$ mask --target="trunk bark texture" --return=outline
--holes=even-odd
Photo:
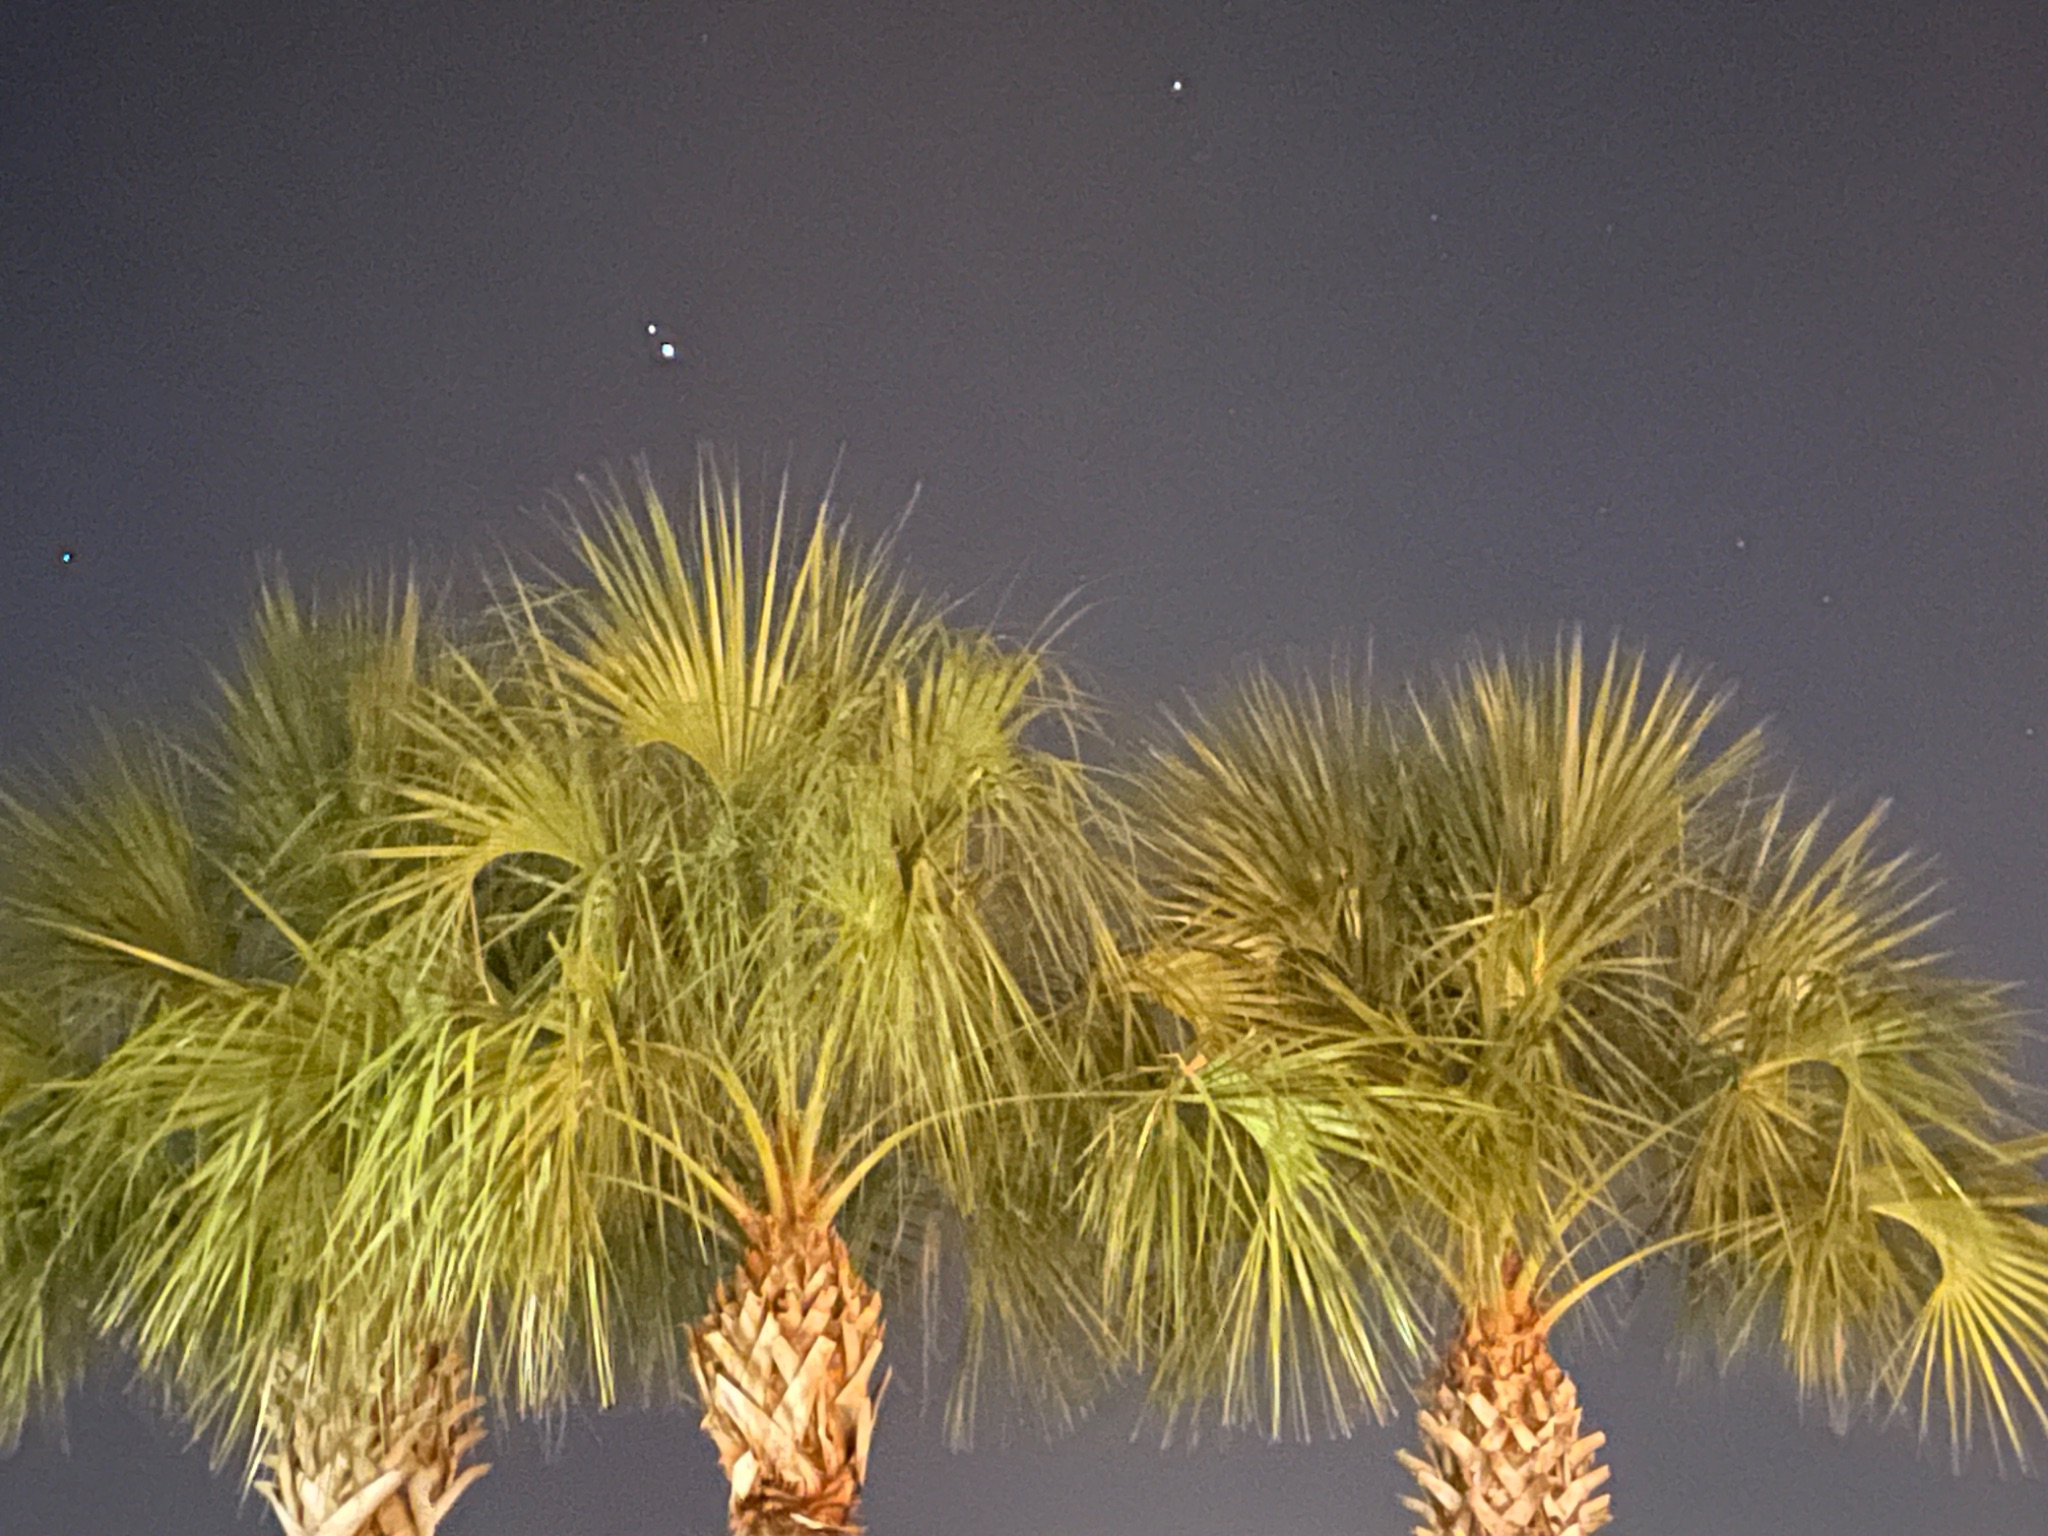
[[[268,1476],[255,1484],[288,1536],[433,1536],[460,1495],[489,1469],[485,1463],[463,1466],[464,1459],[485,1436],[480,1413],[481,1399],[471,1393],[467,1362],[459,1349],[432,1348],[404,1387],[388,1380],[363,1414],[361,1404],[323,1403],[309,1397],[288,1369],[280,1399],[293,1405],[271,1431],[273,1448],[265,1461]]]
[[[749,1234],[752,1246],[728,1282],[721,1282],[713,1309],[691,1334],[690,1356],[703,1408],[703,1427],[714,1442],[731,1486],[729,1522],[736,1536],[857,1536],[856,1515],[882,1383],[872,1385],[883,1342],[880,1295],[860,1278],[842,1241],[829,1226],[762,1223]]]
[[[1423,1393],[1417,1417],[1425,1454],[1397,1453],[1421,1486],[1423,1496],[1405,1498],[1404,1504],[1422,1518],[1414,1536],[1590,1536],[1610,1521],[1609,1494],[1597,1493],[1610,1471],[1595,1460],[1605,1434],[1583,1434],[1574,1383],[1550,1354],[1537,1302],[1511,1283],[1506,1297],[1469,1317],[1461,1340],[1450,1350],[1435,1384]]]

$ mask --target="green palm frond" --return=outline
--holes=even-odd
[[[1070,1007],[1125,899],[1120,878],[1102,859],[1106,828],[1085,778],[1073,760],[1031,744],[1034,727],[1061,723],[1061,696],[1047,686],[1044,658],[969,637],[934,645],[893,682],[875,743],[832,787],[839,804],[821,807],[821,857],[809,892],[832,938],[825,960],[840,1022],[834,1048],[848,1095],[900,1119],[932,1121],[931,1153],[945,1161],[955,1182],[969,1178],[984,1132],[963,1114],[979,1103],[1065,1087],[1072,1049],[1060,1046],[1046,1028]]]
[[[563,995],[550,1008],[466,1019],[434,1002],[415,1010],[389,1056],[351,1085],[349,1175],[332,1208],[336,1247],[351,1255],[343,1285],[390,1287],[423,1317],[461,1319],[479,1335],[478,1372],[522,1412],[540,1409],[567,1396],[573,1378],[587,1380],[602,1402],[615,1393],[609,1349],[616,1327],[608,1252],[618,1207],[631,1205],[634,1162],[629,1135],[606,1107],[622,1094],[616,1035],[598,1010],[578,1009]]]
[[[414,757],[394,784],[394,807],[387,824],[356,860],[385,867],[345,917],[373,930],[394,921],[414,928],[427,949],[467,945],[480,975],[487,955],[515,946],[519,934],[545,926],[575,905],[576,893],[562,883],[595,879],[619,851],[616,802],[605,781],[605,771],[630,768],[625,762],[600,763],[560,701],[527,702],[524,676],[498,677],[459,652],[448,657],[434,686],[422,689],[413,706]]]
[[[1104,1291],[1124,1346],[1149,1369],[1153,1398],[1168,1425],[1213,1403],[1225,1422],[1260,1424],[1270,1432],[1346,1423],[1357,1406],[1383,1414],[1421,1339],[1425,1309],[1408,1276],[1399,1215],[1445,1106],[1417,1114],[1431,1087],[1414,1028],[1389,825],[1398,788],[1390,723],[1348,675],[1291,687],[1261,672],[1211,712],[1195,713],[1137,782],[1133,809],[1155,920],[1120,976],[1163,1060],[1105,1120],[1088,1162],[1087,1218],[1105,1256]]]
[[[390,787],[407,751],[409,716],[432,640],[418,591],[408,583],[366,587],[337,601],[306,604],[279,578],[263,588],[234,674],[222,677],[212,739],[193,752],[194,765],[211,790],[209,854],[248,888],[262,891],[271,912],[245,912],[241,934],[254,944],[242,967],[290,966],[276,945],[282,928],[303,935],[316,933],[359,893],[366,867],[352,859],[388,806]]]
[[[1900,1400],[1914,1393],[1923,1429],[1939,1404],[1957,1452],[1978,1426],[2021,1454],[2048,1379],[2038,1270],[2044,1227],[2023,1208],[2038,1202],[2002,1144],[2014,1129],[2015,1088],[2003,1065],[2013,1031],[1999,988],[1944,975],[1928,945],[1930,884],[1908,861],[1875,851],[1882,806],[1830,844],[1824,815],[1794,825],[1782,795],[1744,807],[1679,913],[1677,977],[1694,1002],[1699,1130],[1677,1175],[1684,1222],[1701,1236],[1693,1274],[1693,1308],[1713,1321],[1727,1351],[1770,1335],[1797,1381],[1827,1401],[1838,1423],[1872,1395]]]
[[[707,459],[699,466],[695,539],[689,540],[666,511],[651,481],[642,481],[639,513],[618,493],[599,500],[594,522],[578,530],[574,543],[589,586],[561,607],[569,634],[554,664],[614,719],[635,745],[662,744],[682,754],[728,796],[740,794],[757,770],[788,768],[815,758],[817,737],[858,727],[863,713],[879,705],[874,686],[889,672],[892,656],[918,644],[932,620],[905,596],[875,557],[858,554],[821,508],[806,539],[786,537],[783,504],[778,503],[763,551],[751,549],[738,479],[724,479]]]
[[[359,801],[375,795],[404,749],[401,722],[418,676],[425,623],[420,595],[411,584],[367,588],[338,601],[307,603],[283,580],[272,580],[261,590],[235,673],[219,678],[218,728],[222,744],[220,775],[249,846],[271,859],[300,849],[307,821],[321,815],[330,801]]]
[[[1042,1144],[1029,1160],[1012,1158],[1001,1172],[977,1169],[975,1206],[959,1223],[962,1317],[959,1357],[947,1403],[947,1430],[956,1448],[971,1445],[976,1425],[991,1416],[992,1383],[1001,1383],[1028,1423],[1043,1433],[1070,1432],[1107,1388],[1113,1375],[1117,1347],[1093,1275],[1093,1252],[1073,1196],[1071,1170],[1086,1152],[1071,1120],[1063,1127],[1048,1127],[1042,1115],[1035,1128]]]
[[[91,1067],[156,1014],[214,990],[233,951],[219,908],[228,885],[210,870],[194,829],[200,801],[183,758],[161,741],[103,733],[87,766],[0,802],[0,1074],[0,1344],[0,1440],[11,1442],[29,1416],[61,1413],[64,1397],[107,1350],[95,1317],[110,1246],[120,1231],[120,1212],[114,1204],[77,1199],[77,1166],[55,1132],[71,1107],[67,1080]]]
[[[2014,1447],[2024,1465],[2027,1440],[2048,1428],[2048,1229],[2037,1216],[2011,1208],[2012,1196],[1985,1201],[1978,1191],[1947,1191],[1872,1206],[1875,1215],[1909,1230],[1923,1256],[1919,1284],[1909,1326],[1882,1365],[1880,1380],[1897,1401],[1915,1408],[1923,1435],[1938,1415],[1945,1419],[1952,1454],[1958,1461],[1981,1424],[1997,1448]],[[2037,1185],[2020,1198],[2036,1212],[2048,1206],[2048,1186]]]
[[[1654,962],[1643,941],[1685,870],[1682,856],[1689,825],[1754,756],[1752,737],[1710,756],[1702,746],[1720,706],[1674,667],[1650,687],[1641,660],[1611,649],[1597,677],[1590,676],[1576,638],[1544,665],[1478,662],[1462,673],[1438,707],[1417,707],[1419,750],[1403,784],[1403,844],[1412,850],[1403,886],[1437,955],[1429,986],[1452,989],[1467,1030],[1511,1076],[1518,1048],[1567,1047],[1579,1072],[1626,1074],[1632,1065],[1613,1051],[1632,1033],[1588,1025],[1587,1013],[1632,1012]]]
[[[1107,1259],[1103,1293],[1169,1427],[1213,1402],[1225,1424],[1256,1424],[1271,1433],[1347,1427],[1357,1406],[1381,1417],[1391,1408],[1394,1384],[1417,1362],[1425,1322],[1393,1219],[1429,1147],[1423,1125],[1447,1108],[1433,1093],[1378,1084],[1374,1043],[1332,1034],[1275,1048],[1249,1038],[1219,1057],[1201,1056],[1161,1068],[1130,1090],[1105,1118],[1089,1156],[1085,1217]]]
[[[307,1318],[296,1314],[294,1277],[306,1276],[326,1238],[324,1216],[337,1172],[332,1142],[308,1136],[342,1069],[346,1031],[334,1029],[313,1000],[290,988],[258,985],[195,995],[136,1030],[75,1089],[46,1135],[63,1172],[59,1196],[69,1210],[105,1223],[112,1241],[99,1260],[98,1324],[130,1344],[144,1370],[224,1455],[237,1435],[254,1430],[258,1397],[278,1349],[297,1343]]]
[[[0,795],[0,970],[18,996],[20,1027],[77,1061],[109,1046],[181,981],[217,973],[230,963],[232,937],[218,911],[225,884],[210,867],[199,845],[197,794],[181,759],[166,743],[104,734],[88,767],[19,795]]]
[[[1747,738],[1717,753],[1702,746],[1718,705],[1675,669],[1656,680],[1617,649],[1592,670],[1575,639],[1544,663],[1477,662],[1456,676],[1437,700],[1416,699],[1408,722],[1375,709],[1352,677],[1287,685],[1261,673],[1156,756],[1136,804],[1151,854],[1162,940],[1134,962],[1133,979],[1183,1017],[1198,1044],[1252,1030],[1277,1040],[1303,1024],[1375,1042],[1366,1081],[1453,1090],[1469,1112],[1434,1119],[1441,1155],[1423,1162],[1433,1187],[1421,1243],[1472,1300],[1498,1283],[1500,1253],[1511,1243],[1545,1265],[1565,1265],[1586,1239],[1573,1225],[1622,1208],[1598,1190],[1631,1163],[1668,1082],[1676,1029],[1657,947],[1662,907],[1687,877],[1687,825],[1742,768],[1754,749]]]
[[[1338,954],[1348,975],[1383,977],[1392,958],[1385,918],[1388,849],[1383,835],[1389,780],[1390,725],[1365,697],[1363,680],[1340,674],[1293,690],[1268,673],[1253,673],[1215,715],[1198,713],[1178,731],[1172,750],[1155,750],[1139,804],[1152,853],[1160,915],[1168,926],[1201,933],[1203,945],[1276,961],[1283,952]]]
[[[53,1074],[48,1041],[39,1041],[29,1024],[19,1000],[0,991],[0,1119],[10,1115]]]
[[[91,1316],[94,1296],[91,1259],[103,1247],[105,1234],[71,1232],[58,1193],[62,1173],[43,1132],[60,1095],[52,1091],[65,1071],[70,1042],[30,1026],[19,999],[0,992],[0,1449],[12,1449],[29,1419],[60,1417],[68,1394],[104,1352]]]

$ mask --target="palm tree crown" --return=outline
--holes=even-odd
[[[858,553],[821,513],[807,535],[749,542],[736,486],[704,471],[694,528],[677,527],[649,486],[638,508],[612,493],[573,538],[580,575],[512,588],[500,641],[478,663],[454,667],[419,714],[420,765],[379,859],[395,874],[360,911],[469,975],[470,1006],[500,1015],[521,1040],[505,1067],[540,1082],[561,1135],[559,1201],[537,1222],[532,1153],[512,1154],[540,1115],[525,1089],[452,1068],[463,1030],[429,1048],[450,1069],[413,1079],[435,1098],[415,1118],[464,1128],[429,1181],[447,1200],[412,1204],[404,1241],[428,1294],[516,1296],[516,1400],[544,1404],[565,1390],[561,1345],[578,1339],[600,1392],[611,1392],[615,1337],[644,1386],[665,1392],[685,1364],[733,1482],[733,1520],[746,1529],[847,1527],[865,1473],[881,1340],[879,1304],[840,1234],[842,1217],[864,1193],[871,1217],[950,1209],[979,1265],[970,1328],[1000,1338],[1060,1313],[1061,1298],[1021,1285],[1016,1208],[1046,1197],[1040,1168],[1059,1118],[1040,1104],[1070,1086],[1078,1047],[1061,1021],[1114,920],[1123,881],[1102,852],[1094,790],[1064,745],[1080,721],[1071,695],[1039,648],[1006,648],[906,595],[878,556]],[[678,1361],[638,1291],[629,1321],[604,1299],[626,1211],[647,1245],[625,1267],[679,1307],[708,1261],[738,1259]],[[389,1154],[365,1143],[363,1166],[400,1166],[408,1135],[396,1117]],[[406,1171],[362,1208],[392,1211],[419,1177]],[[487,1276],[472,1257],[518,1252],[518,1263]],[[582,1224],[586,1236],[547,1252],[534,1247]],[[470,1229],[502,1217],[508,1230],[486,1243]],[[502,1172],[475,1148],[505,1146]]]
[[[858,552],[822,513],[805,536],[746,528],[737,487],[705,469],[693,527],[612,492],[572,535],[573,574],[512,582],[490,628],[457,643],[423,626],[411,595],[314,614],[274,589],[211,731],[118,759],[112,781],[51,813],[10,801],[15,877],[7,883],[9,1135],[1,1372],[10,1424],[77,1374],[96,1336],[125,1340],[148,1379],[218,1445],[253,1444],[262,1486],[292,1536],[349,1536],[370,1524],[428,1535],[471,1479],[480,1388],[520,1412],[694,1385],[734,1483],[734,1522],[751,1529],[851,1527],[879,1393],[880,1305],[845,1240],[946,1220],[971,1257],[969,1357],[1088,1317],[1078,1286],[1033,1275],[1020,1234],[1056,1197],[1048,1170],[1080,1060],[1073,1010],[1124,898],[1089,779],[1067,749],[1083,716],[1041,647],[1007,647],[905,593],[879,555]]]
[[[354,855],[379,822],[403,742],[394,725],[415,682],[423,631],[417,596],[397,587],[331,608],[307,610],[279,583],[266,591],[238,670],[205,728],[108,748],[98,777],[7,804],[6,969],[25,1027],[43,1046],[42,1090],[19,1104],[6,1149],[10,1222],[36,1237],[11,1251],[3,1276],[9,1415],[28,1409],[31,1385],[54,1395],[89,1362],[94,1337],[124,1341],[149,1382],[223,1455],[242,1442],[289,1531],[342,1536],[390,1506],[424,1534],[480,1470],[455,1467],[475,1436],[457,1344],[463,1319],[427,1313],[388,1272],[357,1266],[332,1239],[371,1071],[416,992],[370,944],[338,942],[335,923],[364,884]]]
[[[1303,1376],[1339,1414],[1348,1393],[1385,1407],[1387,1352],[1410,1353],[1441,1297],[1462,1320],[1422,1415],[1429,1460],[1415,1459],[1425,1531],[1592,1531],[1607,1518],[1595,1437],[1581,1434],[1575,1394],[1544,1343],[1550,1326],[1607,1279],[1662,1256],[1678,1266],[1692,1310],[1732,1348],[1772,1336],[1796,1379],[1843,1411],[1875,1393],[1945,1414],[1959,1441],[1980,1425],[2011,1445],[2042,1416],[2048,1235],[2028,1211],[2048,1194],[2027,1166],[2000,1063],[2008,1021],[1995,989],[1950,978],[1923,944],[1922,890],[1908,865],[1872,854],[1873,816],[1830,845],[1821,819],[1796,825],[1782,795],[1759,792],[1757,739],[1717,732],[1720,703],[1676,670],[1654,679],[1618,651],[1589,669],[1575,640],[1543,663],[1478,662],[1403,719],[1371,707],[1349,679],[1291,689],[1261,674],[1156,756],[1137,801],[1157,913],[1154,937],[1129,970],[1174,1061],[1154,1097],[1112,1115],[1091,1196],[1133,1336],[1158,1354],[1154,1388],[1172,1408],[1215,1399],[1234,1417],[1304,1418]],[[1214,1212],[1186,1215],[1196,1146]]]

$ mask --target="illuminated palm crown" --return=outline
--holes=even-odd
[[[1544,663],[1477,663],[1405,711],[1376,708],[1351,678],[1289,686],[1260,673],[1154,754],[1136,789],[1155,924],[1126,971],[1159,1064],[1103,1126],[1088,1197],[1124,1328],[1169,1415],[1216,1404],[1225,1419],[1299,1428],[1390,1405],[1395,1378],[1415,1371],[1430,1322],[1454,1310],[1459,1332],[1424,1411],[1423,1531],[1591,1531],[1607,1518],[1589,1438],[1544,1342],[1549,1326],[1608,1279],[1660,1258],[1677,1267],[1691,1314],[1732,1348],[1770,1341],[1798,1381],[1842,1414],[1874,1395],[1946,1417],[1959,1443],[1978,1425],[2009,1445],[2048,1418],[2048,1233],[2031,1213],[2048,1199],[2017,1131],[2002,1062],[2010,1024],[1994,989],[1948,977],[1925,945],[1924,882],[1872,850],[1876,813],[1835,841],[1759,786],[1755,737],[1714,744],[1718,704],[1677,671],[1655,679],[1619,653],[1589,670],[1575,641]]]
[[[1101,855],[1092,789],[1070,755],[1074,702],[1036,647],[1006,647],[910,598],[821,515],[806,537],[747,536],[735,487],[704,474],[693,529],[611,494],[573,538],[579,575],[512,585],[482,636],[425,636],[411,598],[311,619],[281,593],[269,598],[217,729],[194,745],[125,753],[116,779],[13,805],[6,925],[14,1060],[0,1333],[10,1423],[81,1370],[93,1337],[120,1337],[180,1410],[224,1447],[251,1435],[288,1528],[352,1533],[381,1501],[425,1536],[464,1484],[476,1382],[521,1411],[695,1381],[714,1435],[795,1435],[779,1474],[764,1447],[735,1443],[735,1516],[773,1530],[833,1472],[832,1522],[848,1521],[864,1470],[879,1332],[854,1269],[796,1347],[840,1355],[822,1375],[722,1369],[733,1344],[711,1277],[737,1256],[741,1290],[810,1252],[846,1257],[839,1218],[865,1189],[871,1230],[940,1222],[974,1257],[969,1352],[1086,1318],[1076,1271],[1047,1283],[1020,1235],[1043,1191],[1081,1055],[1072,1023],[1083,980],[1117,916],[1124,880]],[[799,1263],[789,1292],[760,1296],[741,1355],[773,1362],[760,1322],[813,1281]]]

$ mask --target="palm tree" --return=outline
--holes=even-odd
[[[1007,649],[903,596],[876,557],[854,553],[822,514],[808,541],[784,541],[781,518],[755,566],[734,487],[705,476],[693,547],[648,490],[645,525],[615,496],[578,540],[582,580],[513,584],[497,634],[460,648],[424,637],[412,598],[314,618],[274,591],[211,735],[116,758],[111,787],[9,803],[14,854],[4,892],[10,1018],[75,1058],[34,1057],[8,1126],[0,1279],[0,1383],[12,1424],[82,1370],[91,1339],[112,1338],[218,1450],[251,1444],[251,1473],[291,1536],[430,1535],[481,1468],[464,1462],[481,1433],[479,1386],[520,1412],[696,1380],[744,1529],[850,1529],[879,1393],[880,1307],[841,1230],[888,1258],[907,1224],[946,1211],[970,1256],[969,1355],[1037,1348],[1031,1330],[1088,1325],[1080,1289],[1030,1270],[1076,1051],[1055,1023],[1104,939],[1120,883],[1098,851],[1090,785],[1061,745],[1079,715],[1040,648]],[[713,1267],[739,1261],[713,1298]]]
[[[427,1535],[481,1468],[460,1465],[480,1434],[461,1349],[463,1317],[419,1302],[388,1274],[354,1264],[330,1239],[383,1046],[419,997],[388,953],[331,938],[336,918],[360,894],[363,868],[348,857],[387,815],[377,802],[404,749],[398,723],[421,651],[419,605],[410,591],[308,612],[282,584],[270,587],[212,727],[182,739],[110,740],[100,768],[8,801],[0,949],[18,1038],[32,1042],[37,1072],[7,1113],[0,1268],[0,1416],[10,1428],[77,1378],[103,1338],[125,1343],[146,1380],[223,1456],[248,1443],[252,1471],[290,1536],[350,1536],[367,1529]]]
[[[1755,736],[1715,743],[1720,704],[1675,670],[1655,680],[1617,651],[1589,670],[1575,640],[1545,664],[1475,663],[1403,721],[1371,707],[1351,680],[1289,688],[1261,674],[1155,755],[1136,802],[1156,906],[1152,939],[1127,966],[1165,1069],[1104,1124],[1089,1199],[1129,1337],[1154,1364],[1154,1391],[1171,1411],[1219,1400],[1225,1419],[1302,1420],[1311,1387],[1341,1416],[1347,1397],[1384,1411],[1389,1368],[1442,1308],[1458,1319],[1417,1414],[1420,1534],[1580,1536],[1610,1518],[1600,1447],[1548,1342],[1551,1329],[1608,1281],[1660,1259],[1676,1266],[1693,1317],[1732,1350],[1771,1339],[1796,1380],[1843,1416],[1874,1396],[1945,1414],[1958,1448],[1977,1427],[2016,1447],[2030,1423],[2048,1424],[2048,1233],[2030,1212],[2048,1202],[2012,1116],[1997,990],[1946,976],[1925,944],[1924,888],[1907,865],[1872,852],[1875,814],[1831,844],[1821,818],[1795,823],[1783,794],[1760,793]]]
[[[1116,916],[1120,878],[1101,852],[1092,787],[1065,745],[1080,716],[1041,647],[1005,647],[903,593],[880,555],[857,552],[822,511],[806,536],[748,537],[737,483],[701,467],[694,527],[678,528],[649,484],[638,507],[612,489],[574,535],[577,574],[512,585],[499,644],[484,662],[453,667],[418,716],[423,747],[380,859],[398,871],[357,914],[441,958],[446,985],[510,1036],[492,1071],[472,1070],[473,1032],[429,1019],[411,1047],[450,1064],[356,1151],[359,1168],[395,1170],[359,1209],[408,1212],[391,1237],[418,1258],[423,1292],[477,1297],[515,1282],[477,1269],[480,1222],[530,1235],[513,1308],[520,1404],[553,1402],[581,1381],[608,1395],[623,1370],[658,1395],[686,1368],[731,1485],[732,1528],[759,1533],[854,1530],[881,1384],[882,1301],[848,1242],[849,1231],[876,1231],[881,1258],[900,1246],[905,1218],[950,1210],[978,1267],[969,1298],[973,1336],[1018,1348],[1031,1328],[1087,1325],[1082,1288],[1035,1283],[1016,1237],[1040,1200],[1079,1060],[1078,1032],[1062,1029]],[[689,1268],[725,1261],[730,1273],[700,1297],[681,1363],[647,1319],[687,1294]],[[597,1260],[630,1227],[637,1274],[664,1272],[623,1320],[604,1298],[615,1260]],[[450,1127],[430,1173],[415,1152],[415,1123]],[[552,1116],[559,1161],[536,1165],[531,1126]],[[580,1375],[562,1364],[564,1341],[581,1341]]]

